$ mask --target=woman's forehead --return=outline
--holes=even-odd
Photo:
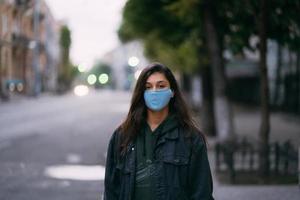
[[[146,83],[153,83],[164,82],[168,82],[169,84],[169,82],[163,73],[158,72],[154,72],[156,73],[151,74],[146,81]]]

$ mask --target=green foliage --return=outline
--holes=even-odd
[[[198,12],[201,10],[202,3],[201,5],[201,0],[177,0],[173,1],[169,1],[165,6],[165,10],[171,15],[173,15],[179,18],[181,23],[185,24],[193,29],[195,28],[199,29],[202,24],[201,17],[202,12]]]
[[[129,25],[131,32],[135,38],[139,38],[143,39],[148,36],[151,32],[156,32],[157,35],[164,41],[171,44],[175,44],[181,42],[185,37],[185,33],[190,29],[186,24],[180,23],[180,19],[174,15],[169,15],[171,14],[165,10],[167,5],[166,1],[156,0],[128,0],[125,6],[123,15],[124,19],[124,25]]]
[[[123,21],[119,31],[119,36],[122,41],[126,42],[135,39],[140,39],[145,43],[146,53],[150,59],[158,60],[185,72],[190,72],[195,70],[208,63],[204,42],[205,40],[203,26],[203,10],[206,9],[205,0],[128,0],[125,6],[123,16]],[[249,42],[250,37],[258,35],[258,28],[259,0],[238,1],[234,0],[227,0],[225,1],[214,1],[212,10],[216,25],[219,38],[219,43],[222,48],[230,50],[235,54],[243,53],[243,49],[246,47],[251,50],[256,50],[258,46],[251,46]],[[300,0],[275,0],[268,3],[268,18],[267,37],[287,46],[292,49],[296,50],[300,48]]]
[[[251,36],[258,35],[258,24],[257,24],[260,11],[259,10],[259,1],[256,0],[240,1],[229,0],[231,1],[221,2],[217,5],[217,12],[219,20],[229,25],[222,30],[225,39],[224,43],[226,48],[232,50],[233,53],[240,53],[244,47],[255,50],[257,47],[251,47],[249,43],[249,39]],[[276,41],[281,45],[285,45],[293,49],[299,49],[300,45],[300,15],[299,17],[300,9],[300,0],[274,0],[269,2],[268,6],[267,21],[268,22],[267,29],[267,37]]]
[[[124,9],[122,24],[118,32],[121,40],[125,42],[135,39],[141,39],[145,45],[146,56],[152,60],[157,60],[164,63],[174,69],[190,73],[198,67],[199,63],[197,56],[197,48],[198,43],[190,23],[182,23],[182,19],[176,13],[175,15],[176,6],[171,7],[173,1],[163,0],[165,1],[155,0],[129,0]]]
[[[152,60],[161,62],[165,64],[174,70],[175,70],[189,74],[193,73],[197,71],[199,66],[207,65],[208,60],[206,54],[199,55],[198,50],[197,40],[196,36],[192,34],[190,37],[188,37],[175,48],[167,43],[161,40],[155,34],[151,34],[145,41],[145,50],[146,56]]]
[[[270,4],[270,10],[269,21],[271,22],[269,27],[268,34],[270,38],[274,39],[278,42],[283,45],[287,45],[291,49],[299,51],[300,47],[300,17],[299,12],[300,14],[300,0],[274,0],[275,3]]]
[[[98,62],[98,64],[97,62],[89,72],[91,74],[96,74],[94,75],[99,76],[100,74],[105,73],[109,75],[112,73],[112,70],[110,66],[101,62]]]
[[[122,24],[121,25],[118,30],[118,36],[120,40],[124,43],[126,43],[127,42],[135,39],[139,37],[138,36],[130,25],[130,23],[128,23],[127,19],[123,18]]]
[[[60,46],[64,49],[68,50],[70,49],[71,41],[71,33],[69,29],[65,24],[61,29],[60,32]]]
[[[67,91],[71,86],[72,81],[77,74],[77,73],[73,65],[70,61],[69,59],[69,55],[71,43],[71,32],[68,27],[65,25],[61,27],[59,41],[61,53],[61,59],[59,72],[58,76],[59,90],[63,91]]]

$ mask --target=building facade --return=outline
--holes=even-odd
[[[132,41],[134,42],[129,42],[125,44],[121,45],[102,56],[100,60],[112,68],[112,76],[113,82],[115,86],[115,89],[120,90],[131,90],[134,86],[137,78],[142,69],[149,64],[149,61],[145,58],[144,53],[144,49],[143,44],[137,41]]]
[[[55,85],[56,69],[56,64],[55,60],[59,59],[58,53],[59,49],[58,45],[57,32],[55,29],[55,22],[46,4],[43,0],[2,0],[0,3],[0,84],[1,88],[0,93],[2,98],[7,99],[12,95],[16,94],[31,95],[38,95],[41,91],[54,90]]]

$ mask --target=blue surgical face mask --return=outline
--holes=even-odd
[[[169,102],[173,95],[173,93],[171,89],[169,88],[165,88],[167,89],[155,90],[146,90],[144,93],[144,99],[147,107],[151,110],[155,111],[159,111],[161,110],[168,105]]]

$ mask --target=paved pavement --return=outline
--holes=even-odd
[[[8,103],[0,103],[0,200],[35,200],[39,199],[48,200],[83,200],[91,200],[100,199],[103,191],[103,176],[106,151],[108,140],[113,130],[122,120],[125,116],[129,106],[130,94],[123,92],[100,91],[92,93],[84,97],[77,97],[72,94],[58,96],[44,95],[37,99],[27,98],[18,99]],[[216,180],[214,175],[214,195],[216,199],[225,200],[253,200],[268,199],[281,200],[285,199],[292,200],[298,200],[300,196],[300,190],[297,185],[285,186],[237,186],[223,185]],[[300,124],[298,119],[284,114],[277,113],[272,116],[272,127],[271,140],[289,138],[299,145],[299,136]],[[257,110],[235,107],[235,122],[238,134],[256,135],[259,123]],[[213,169],[214,159],[211,150],[209,156]]]

